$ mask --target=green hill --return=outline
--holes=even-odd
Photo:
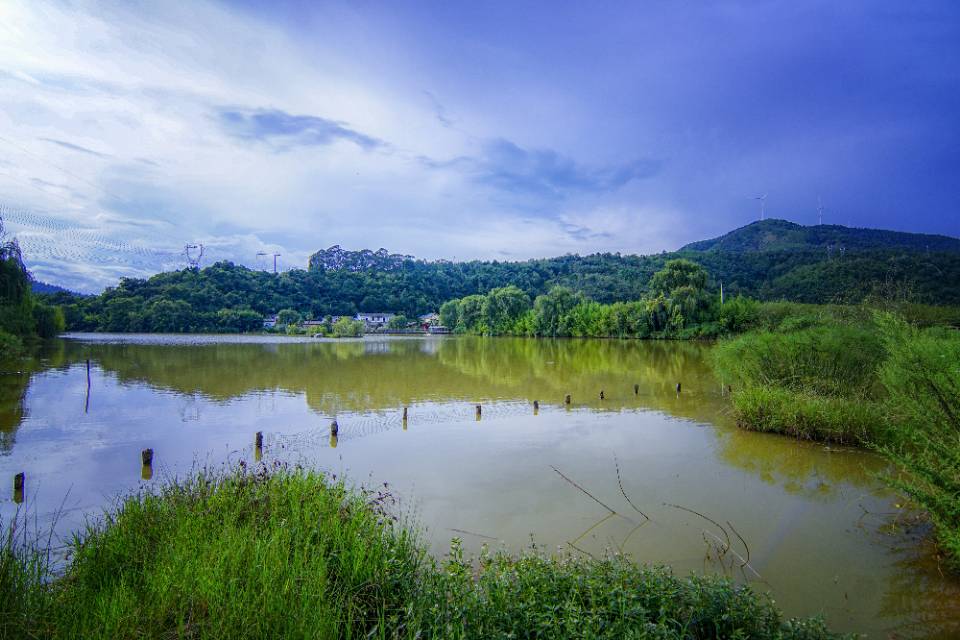
[[[960,239],[939,235],[911,233],[876,229],[853,228],[837,225],[804,226],[784,220],[771,219],[752,223],[716,238],[694,242],[684,246],[679,251],[721,251],[739,253],[766,251],[791,251],[817,249],[836,251],[871,251],[896,250],[916,252],[960,252]]]

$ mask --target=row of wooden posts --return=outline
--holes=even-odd
[[[154,454],[152,447],[141,450],[141,460],[142,466],[141,477],[146,480],[152,479],[152,465]],[[15,474],[14,481],[14,501],[18,504],[23,503],[25,486],[25,472]],[[255,458],[258,462],[262,458],[263,438],[263,433],[259,430],[255,435]],[[331,446],[336,447],[339,430],[338,422],[335,418],[330,425]],[[408,407],[404,407],[402,414],[403,429],[407,429],[408,413]],[[476,420],[480,420],[482,415],[482,405],[478,404],[474,407]],[[569,393],[564,396],[564,405],[571,405],[573,399]],[[534,416],[539,413],[539,401],[534,399],[533,404]],[[599,393],[599,400],[605,400],[605,393],[602,389]],[[634,384],[634,395],[639,395],[639,385]],[[679,396],[681,392],[681,383],[677,382],[676,391]],[[89,360],[88,362],[88,395],[89,393]]]

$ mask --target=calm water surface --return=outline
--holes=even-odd
[[[730,421],[729,399],[706,363],[709,345],[688,343],[457,338],[372,338],[338,342],[236,337],[79,335],[50,344],[24,371],[0,374],[0,478],[27,472],[26,506],[45,523],[58,510],[57,532],[65,537],[125,493],[201,466],[254,460],[254,433],[264,432],[263,460],[308,464],[368,484],[388,482],[424,528],[424,537],[438,556],[456,535],[473,551],[485,544],[519,550],[531,542],[591,554],[619,550],[641,561],[671,564],[677,573],[721,572],[770,592],[788,615],[824,615],[834,629],[867,632],[872,637],[957,637],[960,633],[960,584],[942,577],[922,533],[873,476],[884,467],[873,455],[738,430]],[[694,511],[727,526],[733,548],[749,566],[729,553],[718,561],[714,536],[725,534]],[[156,452],[151,479],[141,466],[140,451],[149,446]],[[5,490],[0,513],[7,521],[19,508]],[[621,515],[614,515],[561,477],[554,468]],[[646,524],[620,491],[620,482],[633,504],[651,518]],[[336,416],[340,435],[331,439],[328,425]],[[85,360],[91,360],[91,385],[88,399]]]

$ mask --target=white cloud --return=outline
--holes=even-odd
[[[38,277],[87,291],[113,284],[120,275],[143,275],[176,265],[175,255],[186,242],[204,242],[206,260],[228,259],[254,265],[257,251],[282,252],[284,265],[304,266],[311,251],[337,243],[350,247],[380,247],[429,258],[530,257],[607,248],[627,251],[663,247],[655,240],[670,230],[660,223],[641,234],[610,211],[602,193],[580,204],[552,194],[517,197],[516,181],[539,178],[516,172],[483,181],[476,176],[478,165],[492,176],[498,167],[484,165],[492,141],[523,131],[527,116],[522,112],[497,118],[465,109],[452,113],[435,87],[422,85],[426,74],[389,55],[377,56],[378,34],[358,32],[353,45],[364,48],[363,61],[355,64],[342,39],[325,49],[323,29],[306,42],[252,16],[207,2],[126,4],[26,1],[2,3],[0,19],[0,204],[34,216],[7,216],[10,229],[22,235],[28,263]],[[533,146],[546,140],[527,127],[528,157],[550,159],[523,168],[561,173],[546,180],[553,190],[557,180],[605,176],[601,191],[622,186],[609,166],[590,166]],[[280,136],[283,143],[260,144],[249,114],[281,113],[287,123],[299,116],[311,117],[312,134],[302,139]],[[241,133],[225,129],[224,112],[246,114]],[[42,226],[51,217],[69,222],[69,230]],[[443,160],[474,157],[468,170]],[[531,105],[535,96],[517,96],[517,104]],[[338,28],[334,20],[324,27],[331,37]],[[458,95],[457,109],[470,102]],[[560,213],[573,207],[586,213]],[[559,97],[548,98],[554,111]]]

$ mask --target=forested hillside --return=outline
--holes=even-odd
[[[960,239],[939,235],[910,233],[877,229],[851,228],[839,225],[804,226],[784,220],[770,219],[752,223],[717,238],[695,242],[682,247],[680,251],[718,251],[735,252],[824,250],[832,253],[865,251],[904,250],[914,252],[960,252]]]
[[[892,290],[915,301],[930,304],[960,304],[960,252],[953,249],[960,241],[947,237],[831,227],[812,228],[769,220],[745,227],[720,239],[690,245],[677,252],[645,256],[610,254],[573,255],[516,262],[488,261],[426,261],[381,250],[347,251],[337,246],[313,255],[307,269],[274,274],[224,262],[202,269],[162,273],[145,280],[125,279],[99,296],[80,298],[58,292],[46,299],[64,306],[69,329],[107,331],[240,331],[258,328],[262,316],[290,308],[312,318],[368,311],[386,311],[411,316],[439,310],[441,303],[513,284],[532,298],[560,285],[599,303],[636,301],[648,294],[650,278],[670,260],[683,257],[704,266],[711,276],[711,289],[722,285],[727,296],[741,294],[761,300],[786,300],[811,303],[856,303],[873,293],[887,294]],[[819,247],[816,240],[804,243],[794,239],[815,228],[814,239],[827,232],[861,238],[855,249],[847,245]]]

